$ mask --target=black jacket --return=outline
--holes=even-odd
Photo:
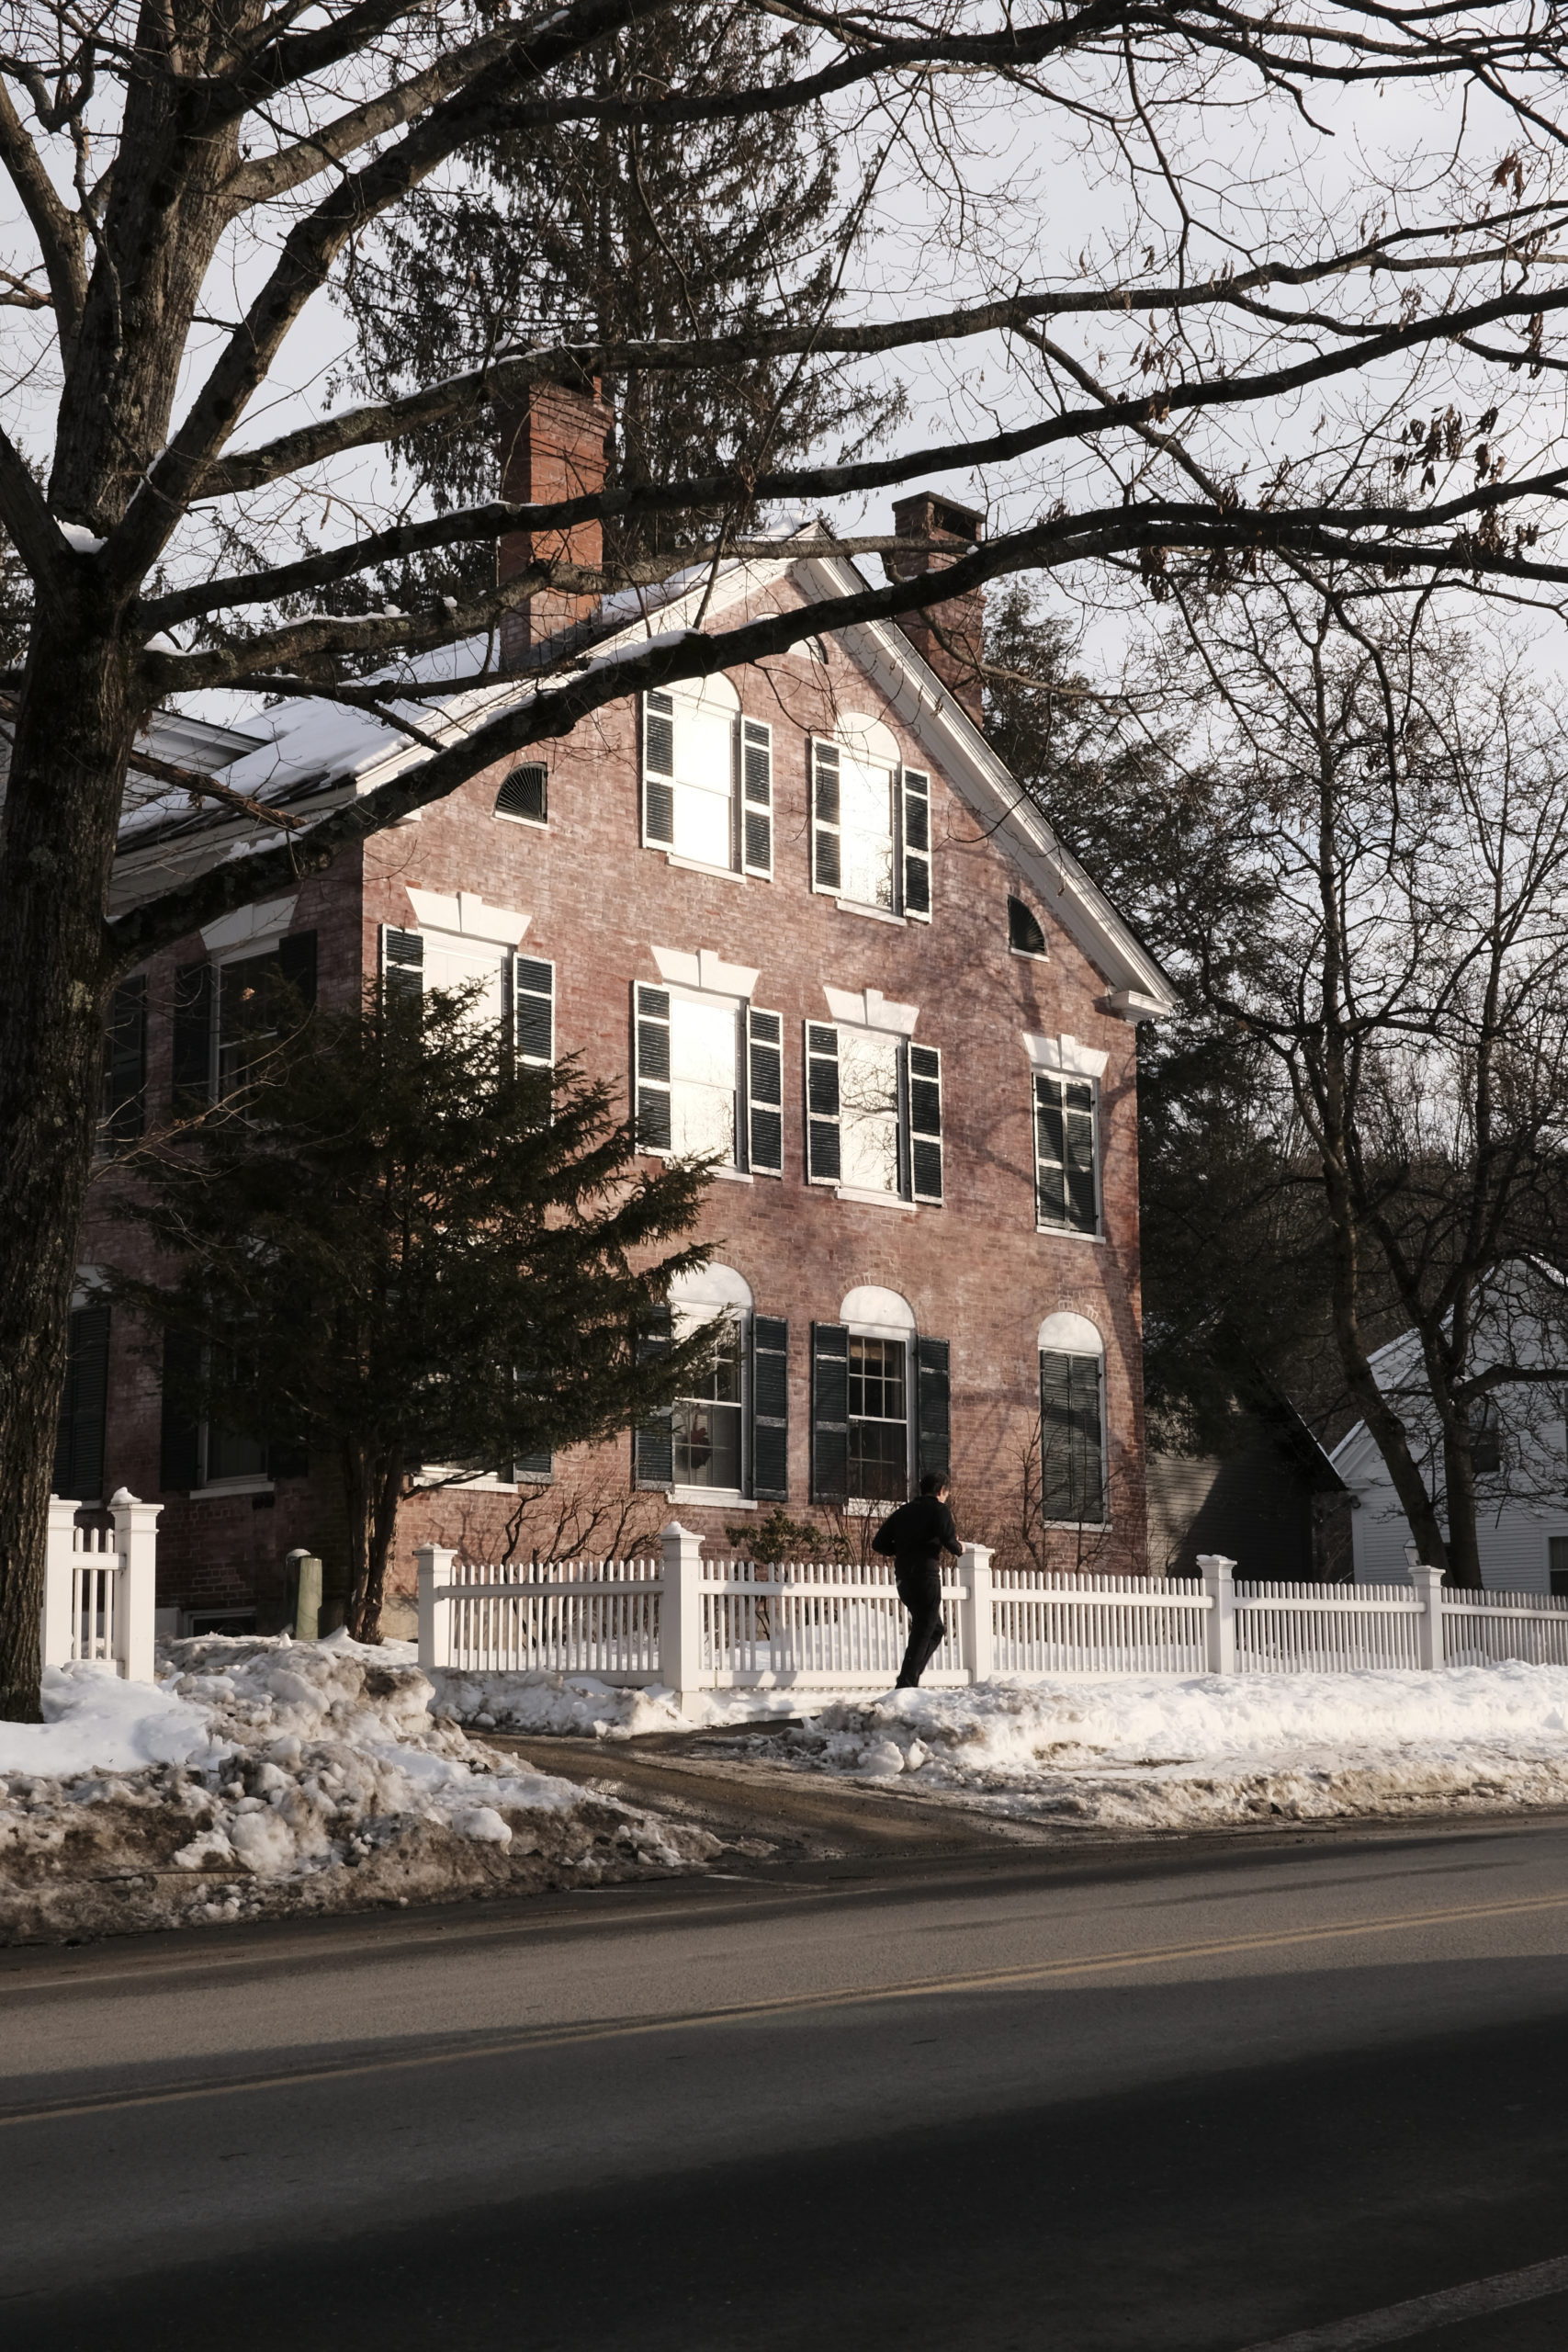
[[[957,1557],[962,1550],[949,1505],[933,1496],[919,1496],[897,1510],[878,1529],[872,1542],[877,1553],[894,1557],[899,1566],[919,1562],[938,1563],[943,1550]]]

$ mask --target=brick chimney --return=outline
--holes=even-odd
[[[614,412],[603,401],[599,379],[581,377],[573,381],[536,381],[517,400],[498,407],[501,495],[507,501],[532,504],[592,493],[604,488]],[[530,648],[593,614],[598,598],[547,589],[502,618],[501,636],[502,667],[518,667]],[[537,560],[558,560],[596,570],[602,562],[602,528],[596,519],[554,532],[512,532],[500,538],[497,574],[502,584]]]
[[[984,591],[976,587],[950,601],[901,615],[898,626],[976,725],[982,720],[983,699],[980,665],[983,646]],[[899,580],[945,566],[980,544],[986,532],[982,515],[934,492],[921,492],[894,503],[895,533],[903,539],[937,541],[953,548],[953,556],[919,549],[893,554],[885,560],[889,575]]]

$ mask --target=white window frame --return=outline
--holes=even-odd
[[[1104,1133],[1101,1111],[1102,1084],[1110,1057],[1105,1051],[1087,1046],[1069,1034],[1055,1037],[1024,1033],[1023,1041],[1030,1068],[1028,1106],[1032,1212],[1036,1233],[1072,1243],[1103,1247],[1105,1240],[1104,1192]],[[1068,1224],[1048,1221],[1042,1216],[1036,1079],[1042,1075],[1066,1083],[1090,1084],[1094,1188],[1094,1223],[1092,1230]]]
[[[644,693],[639,717],[640,836],[644,847],[661,852],[671,867],[725,876],[736,881],[771,877],[773,799],[771,729],[768,741],[770,843],[767,865],[748,864],[744,855],[742,717],[738,692],[721,673],[702,683],[696,691],[682,684]],[[729,757],[728,853],[723,862],[697,856],[681,847],[681,795],[698,793],[716,801],[720,796],[682,775],[682,719],[715,718],[721,710],[728,725]],[[649,750],[649,723],[667,718],[671,725],[671,764],[667,772],[650,766]],[[667,789],[671,796],[671,820],[668,836],[657,831],[649,806],[649,789]],[[754,735],[763,723],[751,721]]]
[[[675,1094],[679,1082],[674,1074],[674,1006],[678,1001],[726,1011],[732,1018],[735,1039],[734,1076],[730,1159],[718,1164],[714,1173],[735,1180],[752,1181],[745,1161],[748,1117],[746,1080],[748,1057],[749,1001],[725,991],[706,990],[661,978],[657,983],[634,983],[633,1006],[634,1039],[634,1098],[649,1083],[663,1089],[669,1101],[671,1140],[668,1146],[653,1146],[639,1141],[639,1148],[650,1157],[670,1158],[682,1156],[675,1137]],[[654,1017],[641,1013],[641,990],[651,989],[669,999],[671,1011],[668,1023],[671,1055],[671,1074],[668,1079],[649,1080],[642,1075],[636,1027],[639,1020]]]

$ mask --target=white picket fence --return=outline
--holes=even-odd
[[[59,1667],[81,1658],[111,1665],[123,1679],[150,1681],[153,1679],[156,1524],[163,1507],[141,1502],[122,1487],[107,1506],[113,1527],[82,1528],[75,1523],[78,1502],[51,1497],[41,1628],[43,1665]]]
[[[897,1673],[908,1634],[890,1565],[704,1563],[698,1536],[674,1522],[664,1532],[661,1558],[615,1562],[572,1561],[491,1568],[458,1566],[454,1551],[428,1545],[417,1553],[421,1664],[468,1672],[588,1674],[616,1687],[666,1686],[681,1696],[723,1688],[887,1689]],[[1066,1675],[1338,1672],[1503,1661],[1568,1664],[1568,1599],[1444,1589],[1439,1570],[1417,1566],[1407,1587],[1235,1582],[1234,1561],[1206,1555],[1201,1581],[993,1568],[987,1548],[970,1544],[942,1586],[947,1635],[923,1679],[929,1688]]]

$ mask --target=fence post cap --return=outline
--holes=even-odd
[[[126,1487],[122,1486],[114,1492],[109,1498],[110,1508],[136,1503],[140,1499]]]
[[[677,1520],[673,1520],[661,1530],[662,1536],[701,1540],[694,1532]]]
[[[1224,1555],[1197,1555],[1197,1566],[1206,1573],[1229,1573],[1235,1570],[1237,1562]]]

